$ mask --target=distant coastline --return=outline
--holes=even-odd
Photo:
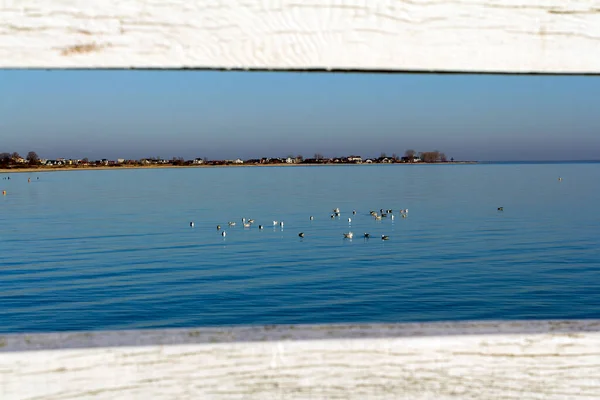
[[[239,158],[235,159],[220,159],[196,158],[187,160],[182,157],[173,157],[170,161],[159,157],[142,158],[137,160],[121,158],[110,160],[105,158],[96,160],[59,158],[55,159],[41,159],[35,151],[30,151],[25,158],[17,152],[10,153],[6,152],[0,153],[0,171],[19,171],[29,172],[47,170],[62,170],[98,168],[102,169],[111,168],[142,168],[175,167],[224,166],[308,165],[371,164],[395,164],[399,163],[408,164],[426,163],[427,164],[455,162],[454,158],[447,158],[445,154],[438,151],[418,152],[409,148],[401,158],[395,153],[388,157],[384,152],[378,157],[364,158],[358,155],[354,155],[339,157],[326,157],[316,152],[313,158],[305,158],[301,155],[282,157],[265,157],[243,160]]]
[[[382,165],[380,164],[353,164],[345,163],[341,164],[327,163],[307,163],[289,164],[285,163],[277,164],[252,164],[247,163],[243,164],[227,164],[217,165],[209,164],[187,165],[158,164],[142,165],[120,165],[98,166],[94,165],[84,166],[38,166],[32,167],[30,166],[22,167],[0,168],[0,173],[24,173],[47,172],[72,171],[107,170],[142,169],[159,169],[182,168],[230,168],[253,167],[286,167],[319,166],[323,167],[330,166],[350,165],[355,166],[363,166]],[[449,165],[472,164],[478,164],[481,162],[475,161],[453,161],[455,162],[433,163],[427,163],[423,162],[417,163],[403,163],[385,164],[388,165]]]

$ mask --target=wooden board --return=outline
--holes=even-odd
[[[0,67],[71,68],[160,68],[299,69],[491,72],[516,73],[600,73],[600,0],[242,0],[4,0],[0,5]]]
[[[378,399],[400,398],[421,399],[600,399],[600,321],[525,322],[451,323],[427,324],[281,326],[116,332],[99,332],[0,336],[0,398],[4,400],[125,399]]]

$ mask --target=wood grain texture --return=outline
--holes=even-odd
[[[367,70],[438,71],[540,73],[600,73],[600,0],[195,0],[2,0],[0,4],[0,67],[83,68],[116,67],[282,69],[305,69],[309,68]]]
[[[0,398],[4,400],[122,399],[385,399],[394,398],[429,399],[600,399],[600,321],[538,322],[405,324],[395,325],[344,325],[282,326],[115,332],[98,332],[32,335],[5,335],[0,337]]]

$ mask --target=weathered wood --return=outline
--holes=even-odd
[[[333,326],[288,326],[130,332],[106,332],[0,336],[0,399],[212,399],[295,399],[318,398],[359,399],[400,398],[423,399],[600,399],[600,322],[593,321],[532,322]],[[0,5],[0,67],[83,68],[114,67],[282,69],[325,69],[542,73],[600,73],[600,2],[596,0],[426,0],[273,0],[269,1],[227,0],[186,1],[182,0],[4,0]]]
[[[0,336],[0,396],[3,400],[24,399],[210,399],[384,399],[392,398],[437,399],[600,399],[600,321],[537,322],[440,323],[432,324],[280,326],[119,332],[99,332]]]
[[[83,68],[114,67],[293,69],[321,68],[328,69],[426,71],[574,73],[600,73],[600,0],[594,0],[290,0],[164,0],[4,0],[0,5],[0,67]]]

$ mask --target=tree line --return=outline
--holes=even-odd
[[[443,152],[439,152],[438,150],[422,152],[417,153],[414,149],[406,150],[404,158],[411,162],[417,159],[417,158],[424,162],[428,163],[441,162],[447,162],[448,160],[446,156]],[[453,159],[450,160],[453,161]]]
[[[5,166],[21,164],[24,162],[30,165],[39,165],[40,161],[38,154],[34,151],[30,151],[24,159],[18,152],[9,153],[5,152],[0,153],[0,165]]]
[[[412,149],[405,150],[404,157],[399,157],[394,153],[390,158],[394,161],[412,162],[421,161],[426,163],[447,162],[448,160],[445,154],[437,150],[432,151],[418,152]],[[18,165],[22,165],[35,166],[40,165],[40,158],[35,151],[30,151],[24,159],[19,153],[15,152],[11,153],[7,152],[0,153],[0,166],[4,167]],[[181,157],[173,157],[171,163],[175,165],[185,165],[185,160]],[[326,159],[321,153],[315,153],[314,160],[323,161]],[[290,156],[290,158],[295,158],[296,162],[302,162],[303,158],[300,154],[295,157]],[[380,155],[380,159],[388,158],[383,151]],[[89,159],[86,158],[81,161],[87,163]],[[452,157],[449,161],[455,161]],[[207,162],[206,158],[204,161]]]

